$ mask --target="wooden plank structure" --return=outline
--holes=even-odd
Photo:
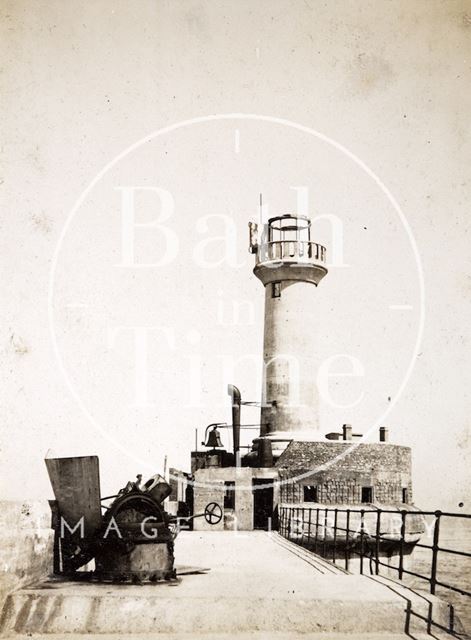
[[[57,458],[46,459],[45,462],[56,500],[59,514],[73,530],[76,525],[83,516],[83,540],[87,541],[92,539],[94,535],[102,525],[99,467],[99,460],[97,456],[85,456],[81,457]]]

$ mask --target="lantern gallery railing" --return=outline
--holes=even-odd
[[[359,573],[365,573],[365,563],[369,562],[369,572],[378,575],[383,567],[396,572],[400,581],[407,575],[428,582],[431,595],[435,594],[438,587],[469,597],[471,593],[463,584],[452,584],[438,579],[439,559],[450,563],[453,558],[471,558],[471,553],[440,545],[441,528],[445,520],[449,524],[467,521],[471,525],[471,515],[442,512],[383,510],[379,508],[371,509],[343,509],[288,507],[281,506],[279,510],[279,534],[311,550],[336,563],[341,562],[348,572],[353,557],[359,558]],[[426,574],[416,572],[405,567],[405,558],[413,548],[428,550],[431,554],[430,567]],[[419,541],[424,530],[432,536],[432,544],[426,544]],[[416,527],[408,525],[414,520],[416,524],[419,517],[422,523],[422,531],[416,533]],[[390,527],[394,517],[398,519],[397,526]],[[398,565],[391,563],[392,550]],[[460,572],[460,578],[465,579],[467,572],[464,570]],[[431,517],[431,522],[426,521]]]
[[[317,243],[309,241],[293,240],[280,240],[278,241],[271,241],[260,245],[258,251],[257,262],[262,262],[284,260],[292,260],[298,262],[326,262],[326,251],[325,247]]]

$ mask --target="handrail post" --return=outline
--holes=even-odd
[[[317,508],[316,513],[316,522],[315,541],[315,553],[317,553],[318,535],[319,514],[319,508]]]
[[[346,509],[346,529],[345,550],[345,568],[347,572],[349,569],[349,550],[348,548],[349,544],[350,522],[350,509]]]
[[[327,539],[326,541],[327,535],[327,524],[328,510],[326,507],[324,515],[324,519],[323,544],[323,556],[325,559],[326,555],[326,549]]]
[[[375,548],[376,570],[375,569],[376,575],[379,575],[379,555],[380,547],[381,525],[381,514],[382,512],[380,507],[377,512],[376,532],[375,537]]]
[[[308,513],[309,513],[308,522],[308,541],[307,539],[308,548],[310,548],[311,529],[312,510],[310,507]]]
[[[435,519],[433,539],[432,550],[432,564],[431,568],[430,591],[434,596],[436,587],[436,579],[438,559],[439,544],[440,524],[440,520],[442,512],[438,510],[435,513]]]
[[[403,579],[404,550],[405,535],[406,527],[406,517],[408,512],[405,510],[401,510],[401,529],[400,533],[399,566],[399,573],[398,577],[400,581]]]
[[[365,511],[362,509],[360,513],[360,574],[363,574],[363,569],[364,549],[364,517]]]
[[[305,515],[305,509],[303,506],[301,509],[302,518],[302,522],[301,527],[302,527],[301,538],[301,546],[303,546],[304,538],[304,533]]]
[[[336,509],[335,507],[334,514],[334,525],[333,544],[332,561],[335,565],[336,558],[336,554],[337,534],[338,510],[337,507]]]

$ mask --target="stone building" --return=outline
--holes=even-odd
[[[209,502],[217,502],[223,509],[225,515],[218,528],[249,530],[256,528],[276,527],[279,506],[365,508],[412,509],[411,448],[382,441],[377,443],[348,441],[326,441],[291,441],[272,467],[214,465],[214,454],[209,465],[204,467],[204,452],[198,456],[199,468],[194,471],[194,513],[201,512]],[[195,528],[205,529],[210,526],[203,520],[195,521]],[[253,459],[242,458],[242,464],[253,463]]]
[[[324,505],[352,505],[369,504],[400,505],[412,503],[411,458],[410,448],[386,443],[357,443],[346,450],[347,442],[300,442],[292,441],[276,463],[281,481],[280,501],[284,503],[320,503]]]

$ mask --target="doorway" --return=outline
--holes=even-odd
[[[253,523],[254,529],[259,529],[268,530],[269,526],[269,518],[271,522],[273,515],[273,498],[274,494],[273,481],[272,479],[252,479],[253,495]]]

